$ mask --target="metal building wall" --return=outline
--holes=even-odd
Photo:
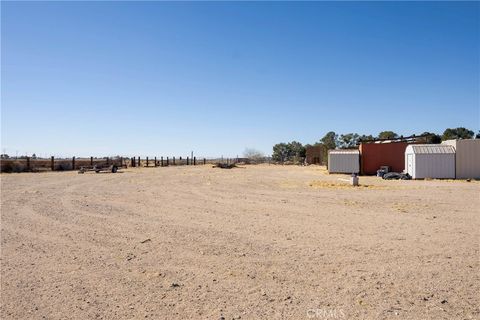
[[[408,144],[407,142],[389,142],[385,143],[361,143],[359,148],[361,156],[361,173],[365,175],[374,175],[381,166],[389,166],[391,171],[398,172],[402,172],[405,168],[404,154]]]
[[[442,179],[455,179],[455,151],[453,147],[438,145],[417,145],[415,146],[411,145],[407,147],[405,154],[405,167],[407,168],[407,172],[411,175],[413,179],[435,178]],[[409,166],[409,159],[414,162]]]
[[[466,139],[462,140],[448,140],[441,143],[451,145],[455,148],[456,152],[456,178],[461,179],[480,179],[480,139]]]
[[[328,156],[328,169],[329,173],[359,173],[360,169],[360,154],[358,150],[330,150]]]

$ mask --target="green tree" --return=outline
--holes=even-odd
[[[338,145],[339,147],[344,149],[348,148],[352,148],[356,146],[359,140],[360,136],[356,133],[350,133],[346,134],[341,134],[338,140]]]
[[[304,146],[299,142],[295,141],[291,141],[293,142],[288,143],[288,147],[290,154],[291,158],[292,157],[302,158],[305,157],[306,150]]]
[[[456,128],[447,128],[444,132],[442,136],[442,140],[459,139],[469,139],[473,138],[474,134],[475,133],[471,130],[467,129],[463,127],[460,127]]]
[[[288,161],[300,161],[300,159],[305,157],[306,151],[305,147],[301,143],[296,141],[293,141],[288,143],[279,143],[273,146],[273,150],[272,159],[275,161],[283,162]]]
[[[425,133],[420,134],[420,136],[426,136],[420,140],[423,142],[429,144],[440,144],[442,140],[440,135],[433,133],[427,132],[423,132]]]
[[[358,138],[359,142],[366,141],[370,141],[375,139],[376,138],[372,135],[363,135],[365,134],[362,135]]]
[[[393,139],[398,138],[398,134],[392,131],[383,131],[379,133],[378,138],[381,139]]]
[[[475,137],[475,139],[480,139],[480,130],[479,130]]]
[[[285,143],[279,143],[273,146],[272,160],[273,159],[275,161],[283,162],[288,160],[289,154],[289,146]]]
[[[337,145],[337,142],[338,136],[335,132],[331,131],[330,131],[320,140],[323,145],[324,145],[326,150],[335,149]]]

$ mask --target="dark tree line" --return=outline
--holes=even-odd
[[[273,150],[272,159],[275,161],[284,162],[289,161],[296,162],[305,157],[306,148],[310,146],[323,145],[324,147],[325,157],[329,150],[338,148],[345,149],[356,147],[360,142],[378,139],[386,140],[400,138],[398,134],[392,131],[382,131],[377,136],[354,133],[338,134],[330,130],[322,139],[312,145],[310,144],[302,145],[300,142],[294,141],[287,143],[279,143],[273,146]],[[420,134],[416,134],[416,136],[424,136],[421,141],[424,143],[433,144],[438,144],[445,140],[456,139],[469,139],[473,138],[480,139],[480,130],[476,135],[473,131],[463,127],[459,127],[457,128],[449,128],[444,131],[442,135],[429,132],[424,132]]]

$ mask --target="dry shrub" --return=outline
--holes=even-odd
[[[25,171],[27,167],[26,166],[26,165],[19,161],[13,161],[9,160],[11,161],[2,161],[1,170],[3,172],[11,173],[12,172],[16,172],[16,173]]]
[[[55,170],[58,171],[72,170],[72,163],[70,162],[58,162],[60,163],[55,163]]]

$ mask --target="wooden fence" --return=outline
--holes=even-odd
[[[81,166],[108,165],[114,165],[125,168],[130,167],[138,168],[139,167],[158,167],[213,164],[219,162],[236,163],[242,160],[238,158],[216,158],[178,157],[163,156],[159,157],[133,157],[129,158],[119,157],[111,158],[107,157],[103,158],[96,158],[92,157],[88,158],[54,158],[53,156],[49,159],[24,157],[17,159],[9,158],[0,160],[0,172],[26,172],[55,171],[78,170]]]

